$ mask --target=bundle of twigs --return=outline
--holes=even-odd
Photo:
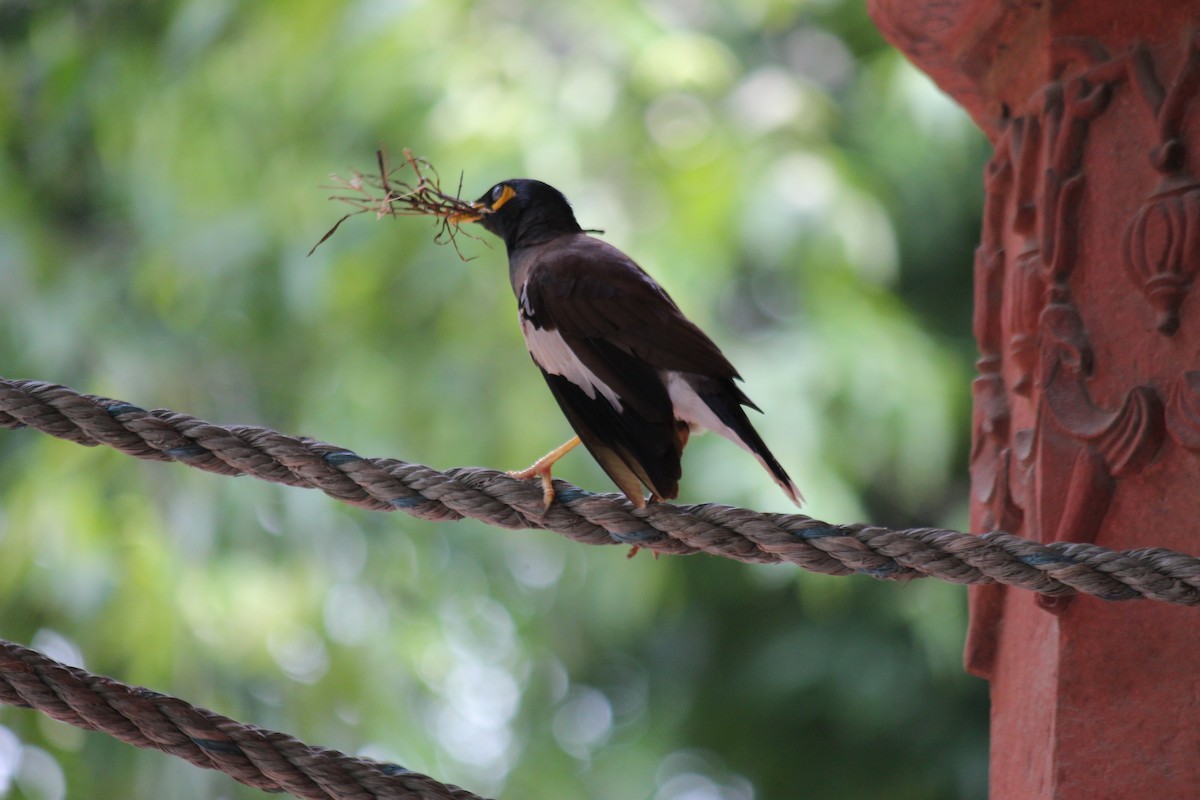
[[[475,219],[482,212],[455,194],[448,194],[441,189],[439,176],[435,168],[425,159],[416,157],[406,147],[403,151],[405,164],[389,171],[385,152],[381,149],[376,152],[378,173],[374,175],[353,171],[348,179],[335,174],[330,177],[337,184],[328,188],[350,193],[332,195],[330,199],[348,204],[355,209],[339,219],[310,250],[309,255],[334,234],[346,219],[372,211],[378,220],[386,216],[431,216],[440,219],[440,229],[434,242],[453,244],[461,257],[456,238],[461,232],[457,218],[463,215]],[[457,193],[461,195],[462,185],[460,177]],[[403,176],[411,169],[411,177]]]

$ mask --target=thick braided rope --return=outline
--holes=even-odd
[[[174,698],[67,666],[17,644],[0,640],[0,704],[32,708],[60,721],[91,731],[99,731],[141,748],[160,750],[184,759],[197,766],[221,771],[242,783],[268,792],[287,792],[297,797],[318,800],[370,800],[378,797],[399,800],[482,800],[477,795],[395,765],[354,757],[333,750],[307,745],[285,734],[246,725]]]
[[[87,446],[104,444],[139,458],[177,462],[226,475],[248,475],[293,486],[316,488],[339,500],[372,510],[399,510],[427,520],[475,519],[504,528],[540,528],[589,544],[630,544],[664,554],[708,553],[747,562],[793,564],[812,571],[836,575],[861,573],[892,581],[927,576],[962,584],[1001,583],[1049,595],[1087,594],[1108,600],[1147,598],[1183,605],[1200,605],[1200,558],[1158,548],[1116,551],[1090,544],[1063,542],[1040,544],[999,531],[976,536],[943,529],[894,530],[863,524],[832,525],[800,514],[772,514],[713,504],[691,506],[656,503],[637,510],[623,496],[591,493],[556,480],[557,500],[543,517],[540,485],[485,468],[457,468],[444,471],[393,459],[365,458],[343,448],[254,426],[218,426],[171,410],[146,410],[124,402],[78,393],[56,384],[0,379],[0,428],[28,427]]]

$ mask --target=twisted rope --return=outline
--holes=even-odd
[[[57,437],[88,446],[103,444],[139,458],[176,462],[225,475],[248,475],[292,486],[315,488],[352,505],[380,511],[401,510],[413,516],[436,521],[470,518],[508,529],[529,528],[549,530],[586,544],[626,544],[673,556],[702,552],[746,562],[793,564],[812,571],[834,575],[867,574],[880,579],[901,580],[927,576],[961,584],[999,583],[1053,596],[1082,593],[1108,600],[1147,598],[1182,605],[1200,605],[1200,559],[1159,548],[1115,551],[1091,544],[1064,542],[1041,544],[998,531],[978,536],[949,530],[925,528],[898,530],[863,524],[834,525],[802,515],[765,513],[715,504],[679,505],[656,503],[637,510],[621,495],[591,493],[556,480],[557,502],[543,515],[540,485],[485,468],[457,468],[444,471],[393,459],[366,458],[340,447],[255,426],[219,426],[169,410],[148,411],[125,402],[83,394],[55,384],[0,379],[0,428],[31,427]]]
[[[349,756],[334,750],[306,745],[290,736],[244,724],[147,689],[131,686],[66,665],[11,642],[0,641],[0,703],[35,709],[55,719],[91,731],[101,731],[137,747],[164,751],[204,768],[220,770],[244,784],[269,792],[285,791],[297,797],[318,800],[369,800],[376,797],[399,800],[483,800],[474,794],[396,765]]]

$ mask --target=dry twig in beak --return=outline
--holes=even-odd
[[[392,170],[388,169],[384,149],[376,151],[378,175],[369,175],[354,170],[348,180],[334,174],[330,176],[336,185],[325,187],[349,193],[332,195],[330,199],[348,204],[355,209],[338,220],[310,250],[309,255],[334,234],[344,221],[359,214],[373,212],[377,219],[387,216],[431,216],[439,219],[439,230],[434,242],[453,244],[460,258],[466,261],[456,241],[457,235],[462,232],[456,217],[478,218],[479,210],[457,196],[442,192],[437,171],[426,159],[415,157],[407,148],[403,150],[405,165]],[[399,176],[411,169],[411,177],[401,180]]]

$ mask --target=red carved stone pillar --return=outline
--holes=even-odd
[[[975,264],[975,332],[979,347],[971,463],[973,530],[1004,529],[1035,540],[1092,542],[1116,549],[1156,546],[1200,554],[1200,298],[1192,297],[1200,254],[1200,2],[1191,0],[869,0],[870,12],[885,35],[967,109],[995,146],[985,177],[986,212]],[[1114,603],[1083,597],[1055,601],[1003,587],[973,588],[966,667],[990,681],[992,698],[991,793],[993,798],[1200,798],[1200,612],[1151,602]]]

